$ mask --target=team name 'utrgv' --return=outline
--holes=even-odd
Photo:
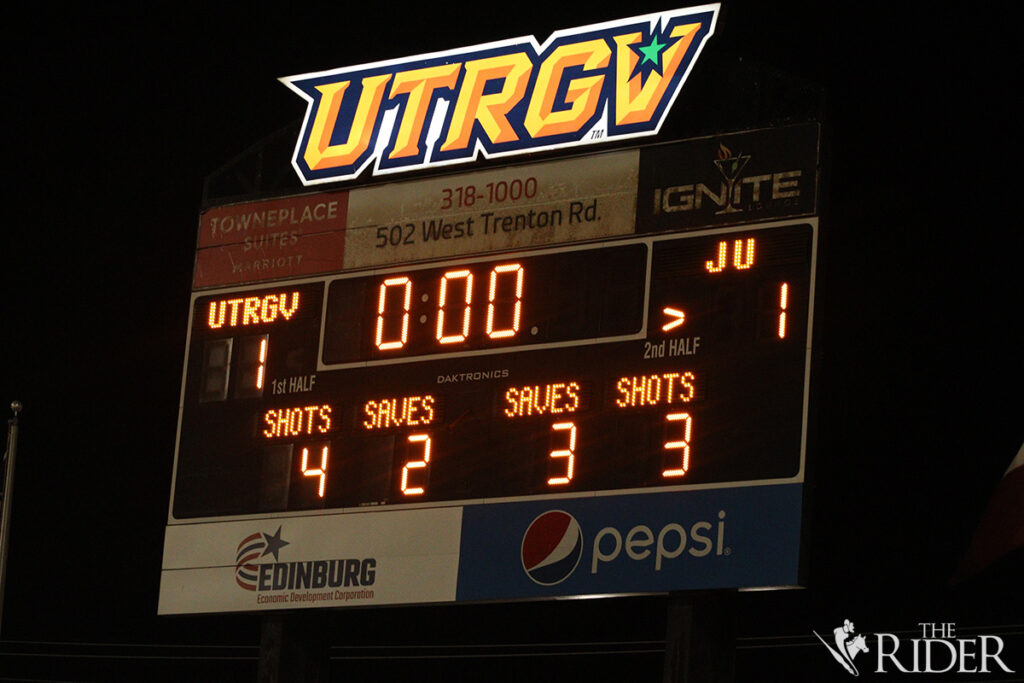
[[[472,161],[480,154],[491,157],[656,134],[713,28],[720,7],[716,4],[649,15],[556,32],[541,46],[532,36],[444,52],[282,78],[283,82],[309,103],[292,163],[305,185],[355,178],[375,160],[374,173],[388,173]]]

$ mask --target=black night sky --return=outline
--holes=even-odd
[[[152,680],[162,674],[181,679],[255,680],[258,616],[158,618],[156,612],[196,231],[204,178],[256,142],[301,118],[305,105],[277,77],[535,34],[542,41],[551,31],[665,9],[653,3],[612,6],[571,2],[498,5],[331,6],[187,10],[166,4],[119,10],[35,8],[9,24],[5,44],[7,187],[3,204],[0,403],[22,400],[11,544],[0,646],[0,680]],[[956,621],[963,631],[1007,633],[1007,658],[1024,670],[1024,611],[1020,550],[964,584],[947,585],[1001,475],[1024,440],[1021,238],[1015,165],[1019,152],[1017,42],[1005,3],[974,9],[893,10],[885,3],[726,3],[704,55],[709,64],[745,64],[788,75],[822,93],[827,146],[818,349],[821,363],[816,381],[816,479],[807,531],[807,590],[737,595],[733,606],[739,645],[736,680],[821,680],[844,674],[808,638],[851,617],[866,631],[910,631],[923,621]],[[489,645],[489,657],[332,660],[333,679],[368,680],[477,680],[497,668],[506,681],[571,674],[597,680],[660,680],[661,653],[542,656],[520,644],[658,641],[666,635],[664,595],[590,601],[338,611],[322,617],[331,645],[438,645],[394,654],[462,653],[467,644]],[[240,660],[169,659],[166,644],[249,646]],[[723,132],[746,115],[718,104],[723,120],[717,129],[703,112],[706,132]],[[97,654],[105,642],[136,658],[68,657],[67,652]],[[684,87],[677,107],[683,112],[701,112]]]

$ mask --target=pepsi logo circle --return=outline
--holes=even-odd
[[[521,557],[524,570],[530,579],[538,584],[548,586],[558,584],[570,576],[578,564],[582,554],[583,538],[580,526],[576,519],[568,513],[560,510],[553,510],[541,514],[531,522],[524,535],[521,550]]]

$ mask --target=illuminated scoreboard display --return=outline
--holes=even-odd
[[[232,229],[232,244],[201,244],[196,276],[222,281],[197,288],[192,297],[160,610],[170,613],[490,600],[798,584],[818,222],[796,202],[769,202],[816,190],[816,154],[803,172],[765,170],[748,183],[724,173],[703,183],[664,182],[661,158],[759,137],[694,141],[666,147],[429,179],[341,193],[311,195],[236,209],[233,228],[247,215],[297,223],[271,246],[304,239],[300,216],[335,201],[345,218],[330,226],[342,244],[340,261],[266,281],[255,268],[242,272],[251,282],[234,284],[238,267],[203,270],[203,249],[245,251],[254,233]],[[415,207],[417,193],[437,200],[430,218],[405,207],[404,220],[359,217],[368,206]],[[200,226],[223,234],[230,216],[223,211]],[[570,164],[575,183],[545,196],[566,171],[557,164]],[[497,199],[492,188],[519,184],[519,198]],[[787,132],[807,139],[816,153],[817,127]],[[743,205],[743,190],[761,192],[757,204]],[[328,250],[321,244],[305,254],[307,264]],[[694,152],[695,168],[716,167]],[[614,176],[610,190],[598,173]]]
[[[177,518],[498,498],[789,477],[799,473],[813,229],[798,223],[779,227],[608,242],[448,262],[196,297],[193,305],[182,434],[174,511]]]

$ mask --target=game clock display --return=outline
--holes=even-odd
[[[309,510],[357,510],[372,506],[418,506],[542,496],[569,496],[792,478],[802,474],[816,224],[795,222],[632,238],[430,262],[193,295],[172,508],[177,519]]]

